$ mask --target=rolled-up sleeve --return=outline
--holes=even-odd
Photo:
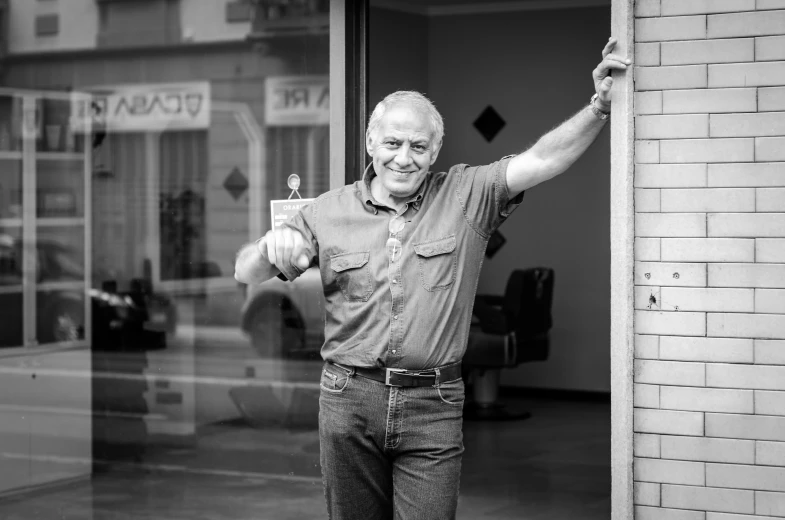
[[[458,165],[453,173],[458,174],[457,193],[467,222],[480,234],[487,237],[497,229],[522,202],[524,191],[514,198],[510,198],[506,180],[506,173],[508,162],[515,156],[510,155],[488,165],[478,166]]]

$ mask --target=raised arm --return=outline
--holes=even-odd
[[[303,236],[299,231],[284,227],[280,229],[268,231],[263,237],[256,241],[243,246],[237,254],[235,265],[235,280],[247,284],[260,284],[282,273],[290,280],[297,278],[300,274],[310,266],[310,261],[306,253],[306,244]]]
[[[628,59],[611,53],[617,40],[611,37],[602,52],[603,60],[592,72],[597,97],[592,102],[601,113],[597,115],[591,106],[587,106],[572,117],[540,138],[532,147],[510,160],[506,174],[509,196],[513,197],[525,190],[554,177],[568,169],[585,151],[601,131],[607,120],[599,117],[603,113],[609,113],[611,105],[611,88],[614,81],[610,75],[612,70],[624,70],[632,62]]]

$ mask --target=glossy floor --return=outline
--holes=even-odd
[[[326,518],[318,466],[318,440],[314,431],[294,432],[254,429],[242,424],[226,424],[204,432],[195,448],[160,450],[146,454],[143,463],[115,465],[85,481],[58,488],[0,500],[0,520],[135,520],[139,519],[194,520],[232,520],[245,519],[296,520]],[[589,520],[610,518],[610,407],[607,403],[517,399],[513,404],[526,407],[534,414],[530,420],[510,422],[465,422],[465,452],[458,517],[462,519],[532,520],[579,518]]]

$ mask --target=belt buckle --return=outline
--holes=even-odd
[[[402,373],[406,371],[405,369],[397,368],[385,368],[385,385],[387,386],[400,387],[403,385],[397,385],[393,384],[390,382],[391,374],[394,373]]]

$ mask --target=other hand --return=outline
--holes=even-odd
[[[275,230],[269,230],[257,245],[260,253],[266,257],[269,263],[277,268],[290,280],[297,278],[302,272],[310,267],[310,261],[306,253],[304,237],[300,232],[289,228],[285,227]]]
[[[602,52],[603,59],[601,63],[593,70],[592,74],[598,98],[599,108],[605,111],[609,111],[611,104],[611,96],[610,92],[613,84],[613,79],[611,76],[611,70],[626,70],[627,66],[631,64],[631,60],[622,56],[611,53],[617,42],[616,37],[611,37]]]

